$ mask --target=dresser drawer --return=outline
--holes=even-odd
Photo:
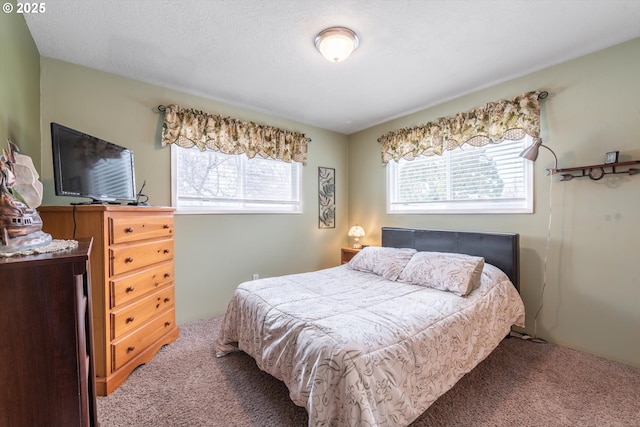
[[[147,321],[162,312],[170,308],[174,307],[174,286],[170,285],[127,306],[121,309],[112,311],[111,314],[112,339],[116,339],[120,337],[142,325]]]
[[[109,238],[110,244],[124,243],[156,238],[167,238],[173,236],[174,226],[172,216],[137,216],[133,217],[127,216],[114,216],[109,219]]]
[[[168,283],[173,282],[174,278],[174,265],[173,261],[168,261],[161,264],[133,274],[110,280],[110,309],[127,303]]]
[[[128,335],[117,341],[113,341],[111,346],[112,352],[112,369],[116,370],[120,368],[130,360],[140,353],[175,327],[175,310],[172,308]]]
[[[110,269],[111,275],[116,275],[132,271],[147,266],[173,259],[173,247],[174,243],[172,239],[166,239],[147,243],[143,243],[118,247],[112,247],[109,249]]]

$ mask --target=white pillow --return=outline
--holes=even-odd
[[[484,258],[462,254],[435,252],[418,252],[410,260],[398,278],[399,281],[451,292],[464,297],[479,286],[484,265]]]
[[[352,269],[377,274],[389,280],[395,281],[403,270],[412,257],[417,251],[409,248],[398,248],[369,246],[364,248],[359,252],[349,261],[348,266]]]

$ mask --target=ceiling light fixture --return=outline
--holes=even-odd
[[[338,63],[348,58],[351,54],[359,45],[359,40],[357,34],[353,31],[344,27],[331,27],[320,32],[315,39],[315,46],[324,57],[331,62]]]

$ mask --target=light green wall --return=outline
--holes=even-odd
[[[21,153],[30,156],[36,165],[40,163],[40,129],[39,125],[40,111],[40,56],[22,15],[14,13],[0,13],[0,149],[6,147],[6,139],[9,138],[18,145]]]
[[[543,304],[537,323],[537,335],[550,341],[636,366],[640,366],[640,263],[638,259],[640,239],[640,176],[616,175],[597,181],[581,178],[566,183],[546,176],[545,169],[553,166],[553,156],[543,148],[535,165],[535,213],[511,215],[387,215],[385,202],[385,169],[381,164],[378,137],[390,130],[422,124],[436,118],[468,110],[494,100],[512,97],[531,90],[546,89],[552,94],[542,105],[542,139],[557,153],[560,168],[603,163],[606,151],[620,150],[622,160],[640,159],[640,38],[632,41],[504,83],[374,127],[350,136],[349,222],[362,224],[368,233],[363,243],[380,244],[380,226],[393,226],[515,232],[521,234],[521,291],[527,310],[527,332],[534,333],[534,315],[541,301],[545,255],[548,256]],[[547,255],[546,248],[550,210],[550,192],[552,219],[550,248]]]
[[[159,105],[177,104],[243,120],[248,120],[302,132],[313,140],[309,145],[308,162],[303,168],[303,215],[177,215],[175,220],[176,258],[176,298],[178,323],[223,312],[238,283],[251,279],[253,272],[265,277],[319,269],[339,264],[339,248],[346,244],[348,209],[348,145],[346,136],[287,120],[234,107],[218,102],[48,58],[41,58],[42,106],[42,179],[45,194],[44,205],[69,204],[70,198],[56,197],[54,193],[50,131],[50,122],[56,122],[134,150],[137,182],[139,187],[146,180],[145,192],[153,205],[170,205],[170,149],[160,147],[162,115],[153,110]],[[319,166],[336,168],[336,228],[318,230],[317,171]]]

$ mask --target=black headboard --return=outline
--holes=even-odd
[[[477,232],[444,230],[429,230],[382,227],[382,247],[413,248],[419,251],[425,251],[459,253],[484,257],[485,262],[500,268],[508,276],[515,287],[519,290],[519,234],[511,233]]]

